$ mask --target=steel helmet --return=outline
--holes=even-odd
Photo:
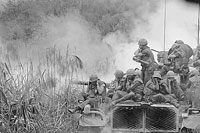
[[[175,43],[178,44],[183,44],[185,43],[181,40],[176,40]]]
[[[140,70],[136,70],[134,75],[138,76],[142,76],[141,75],[142,72]]]
[[[128,69],[126,73],[126,76],[133,76],[135,74],[135,70],[131,68],[132,69]]]
[[[89,82],[94,82],[98,80],[98,77],[95,73],[93,76],[92,74],[89,78]]]
[[[90,113],[91,105],[87,104],[88,105],[85,105],[83,112],[83,113],[88,114]]]
[[[172,77],[176,76],[174,72],[172,71],[168,71],[167,73],[167,77]]]
[[[161,75],[160,75],[159,71],[154,71],[154,73],[152,77],[155,78],[162,79]]]
[[[116,70],[114,74],[116,76],[114,77],[120,78],[124,76],[124,75],[123,71],[119,70]]]
[[[143,38],[144,39],[140,39],[138,43],[138,44],[142,46],[146,46],[148,44],[147,40]]]

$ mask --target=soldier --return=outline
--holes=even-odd
[[[169,102],[170,103],[176,107],[179,107],[178,101],[182,101],[184,98],[184,94],[182,90],[177,82],[175,78],[175,73],[172,71],[168,71],[167,76],[167,78],[162,80],[161,82],[162,86],[167,86],[165,87],[167,91],[165,92],[167,93],[161,93],[164,94],[165,100],[165,102]]]
[[[142,100],[144,87],[143,81],[141,79],[141,71],[138,70],[133,73],[130,73],[132,74],[127,73],[127,80],[126,87],[127,91],[126,95],[125,95],[121,98],[113,101],[112,104],[114,105],[123,101],[130,100],[132,100],[136,102],[140,102]]]
[[[193,55],[193,51],[191,47],[183,42],[182,40],[176,40],[174,44],[172,46],[168,52],[168,58],[171,62],[173,65],[174,69],[173,71],[177,73],[180,73],[182,65],[183,66],[188,66],[189,60],[192,55]]]
[[[179,73],[180,79],[180,86],[183,91],[184,92],[191,87],[192,82],[189,80],[190,73],[189,72],[189,67],[187,66],[182,66],[180,74]]]
[[[122,86],[122,81],[123,83],[122,79],[124,75],[123,71],[119,70],[116,70],[114,74],[115,76],[115,80],[113,81],[108,85],[107,85],[109,89],[107,94],[108,96],[108,97],[112,98],[114,93],[116,90],[120,90]]]
[[[187,89],[185,93],[186,95],[186,99],[188,100],[187,102],[191,105],[192,105],[193,108],[200,108],[200,98],[199,100],[200,94],[200,78],[199,71],[196,69],[195,69],[191,71],[190,74],[190,81],[192,82],[191,86],[188,90]]]
[[[134,76],[134,80],[131,80],[127,82],[130,82],[126,84],[126,88],[128,92],[132,92],[131,91],[135,93],[135,94],[139,94],[140,98],[139,97],[139,101],[141,101],[143,94],[144,86],[143,82],[141,78],[141,71],[140,70],[136,70],[134,74],[135,78]],[[128,80],[128,78],[126,79]]]
[[[200,45],[198,45],[194,53],[193,60],[193,65],[200,73]]]
[[[173,71],[169,71],[167,74],[167,77],[164,81],[163,79],[163,83],[164,83],[168,86],[170,94],[175,95],[177,100],[179,101],[183,100],[184,96],[184,94],[178,83],[175,78],[176,75],[175,74]]]
[[[162,79],[162,78],[158,71],[155,71],[152,77],[146,84],[144,90],[145,100],[148,102],[152,101],[152,96],[158,94],[159,94],[159,88],[160,88],[159,86]]]
[[[140,62],[142,67],[142,73],[141,77],[144,83],[145,85],[147,81],[152,77],[153,73],[157,68],[157,64],[155,62],[154,56],[151,50],[147,45],[148,43],[146,39],[140,39],[138,43],[139,45],[139,49],[135,52],[135,56],[133,58],[136,62]]]
[[[97,75],[91,75],[89,79],[89,84],[87,88],[86,94],[87,98],[85,101],[76,107],[74,108],[76,109],[69,109],[68,111],[72,113],[75,113],[77,111],[83,111],[84,107],[89,104],[92,107],[96,106],[96,100],[98,103],[100,99],[102,102],[103,98],[104,100],[106,96],[106,86],[105,88],[106,84],[103,81],[99,80]]]
[[[178,100],[177,102],[177,97],[182,97],[179,95],[183,95],[184,96],[182,91],[179,86],[179,89],[177,85],[178,84],[171,86],[172,84],[170,83],[174,82],[175,79],[171,80],[171,79],[169,80],[168,78],[175,78],[172,76],[174,76],[172,71],[169,71],[167,74],[167,79],[161,80],[161,75],[160,77],[159,73],[154,73],[153,77],[146,85],[144,93],[145,93],[145,97],[147,101],[147,102],[158,103],[170,103],[176,107],[179,107]],[[157,79],[157,83],[156,81]]]
[[[126,79],[122,79],[121,81],[121,85],[117,88],[115,94],[113,96],[112,100],[114,101],[121,98],[126,95],[127,95],[127,91],[126,88],[127,90],[126,86],[127,82],[134,80],[134,76],[135,72],[134,69],[130,68],[132,69],[128,69],[126,73]]]

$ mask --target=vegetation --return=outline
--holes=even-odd
[[[77,121],[73,119],[67,110],[77,104],[77,94],[81,91],[69,84],[74,74],[75,76],[77,70],[82,68],[82,62],[77,56],[65,54],[64,56],[60,55],[58,50],[53,48],[46,51],[46,56],[45,67],[43,70],[39,65],[37,72],[33,72],[35,68],[31,60],[27,66],[21,66],[18,69],[18,74],[14,76],[11,68],[6,63],[1,65],[0,94],[0,102],[1,106],[0,111],[0,132],[6,132],[11,133],[16,132],[21,133],[25,133],[29,132],[34,133],[48,133],[75,132],[77,127]],[[62,67],[62,75],[57,73]]]

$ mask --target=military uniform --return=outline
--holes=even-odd
[[[154,74],[150,80],[146,83],[144,90],[145,100],[148,102],[156,101],[151,99],[154,97],[151,97],[157,94],[159,94],[159,90],[160,80],[162,79],[159,73],[154,72]]]
[[[179,40],[177,40],[172,46],[168,52],[168,60],[169,58],[172,62],[174,67],[174,72],[179,73],[180,70],[182,66],[188,66],[189,58],[193,55],[193,51],[191,47],[189,45],[185,44],[184,43],[183,41]]]
[[[143,81],[145,85],[150,79],[153,75],[154,71],[157,69],[157,65],[153,62],[149,61],[150,64],[146,66],[147,65],[142,66],[142,77],[140,77],[144,80]]]
[[[200,73],[200,45],[198,45],[194,53],[193,60],[193,65]]]
[[[164,95],[166,102],[168,102],[177,107],[179,107],[178,101],[182,101],[184,98],[184,92],[182,90],[174,77],[175,76],[174,72],[170,71],[167,74],[167,78],[161,81],[161,83],[162,85],[167,87],[168,91],[167,90],[168,94],[167,93],[165,94]]]
[[[128,100],[132,100],[136,102],[138,102],[142,100],[143,94],[144,85],[143,82],[140,77],[141,73],[141,72],[138,71],[134,72],[135,71],[130,69],[127,71],[127,75],[130,76],[135,76],[134,79],[130,80],[128,79],[130,78],[127,78],[126,87],[127,92],[125,93],[123,94],[125,94],[122,98],[114,100],[113,103],[114,104],[116,104],[123,101]],[[130,70],[132,71],[129,71]]]
[[[154,71],[156,70],[158,66],[157,65],[155,61],[154,56],[151,50],[147,45],[148,43],[146,39],[140,39],[138,43],[140,48],[137,52],[136,54],[135,52],[135,57],[140,60],[143,61],[147,62],[147,64],[141,62],[142,70],[141,79],[142,79],[144,84],[146,84],[152,76]]]
[[[142,79],[138,77],[133,80],[135,81],[130,81],[130,83],[126,85],[126,88],[129,93],[131,91],[137,94],[143,95],[144,85],[142,80],[140,80]]]
[[[171,95],[179,101],[183,100],[184,96],[184,93],[175,79],[174,79],[170,81],[168,80],[170,79],[165,79],[161,81],[161,84],[165,85],[166,87],[167,85],[169,92],[168,90],[169,94],[170,95]]]
[[[113,81],[108,85],[107,86],[109,89],[107,93],[107,96],[111,98],[113,97],[114,93],[118,90],[123,90],[124,89],[122,84],[124,84],[122,82],[124,81],[121,81],[125,79],[122,79],[124,75],[123,71],[119,70],[116,70],[114,74],[115,76],[115,80]]]
[[[184,96],[184,94],[183,92],[176,82],[175,79],[170,82],[169,81],[168,79],[164,79],[157,83],[152,79],[146,84],[145,93],[148,102],[149,101],[155,103],[170,103],[175,106],[178,107],[178,100],[182,100]],[[154,76],[152,77],[157,78],[161,79],[161,78]]]
[[[73,113],[79,110],[81,111],[83,110],[85,106],[89,104],[92,108],[98,108],[99,104],[103,102],[104,102],[104,101],[106,97],[106,84],[102,81],[98,79],[97,75],[91,75],[89,80],[89,84],[86,91],[86,97],[87,97],[85,101],[84,101],[76,107],[74,108],[76,109],[69,109],[68,111],[72,113]]]
[[[182,70],[180,74],[179,73],[180,79],[180,86],[183,91],[184,92],[191,87],[192,82],[189,80],[189,68],[188,67],[184,67],[180,70]]]
[[[147,83],[152,76],[154,71],[155,71],[155,60],[152,52],[148,46],[144,46],[144,48],[145,49],[141,50],[141,55],[139,59],[144,60],[142,61],[146,61],[150,64],[147,65],[145,64],[141,64],[142,68],[142,77],[144,84]]]
[[[188,101],[188,103],[192,104],[192,107],[195,108],[200,108],[200,97],[199,99],[200,95],[200,77],[199,72],[198,70],[194,70],[190,72],[190,81],[192,82],[191,86],[187,91],[186,89],[185,95],[186,93],[186,98]]]

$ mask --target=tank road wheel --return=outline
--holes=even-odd
[[[180,133],[189,133],[187,128],[183,127],[185,128],[182,128]]]

